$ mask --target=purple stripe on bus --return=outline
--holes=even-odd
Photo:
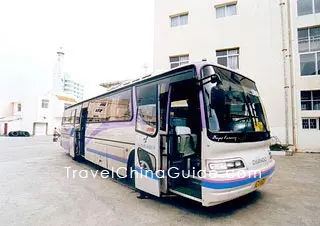
[[[203,94],[201,90],[199,92],[200,105],[201,117],[202,128],[205,129],[206,127],[205,118],[204,105]]]
[[[116,122],[106,123],[102,123],[98,128],[94,129],[92,133],[90,135],[91,137],[95,136],[102,131],[104,131],[108,129],[115,128],[130,126],[133,126],[134,124],[133,120],[128,122]]]
[[[126,127],[134,126],[134,121],[132,120],[128,122],[119,122],[103,123],[97,128],[92,131],[89,136],[92,137],[93,137],[104,131],[105,131],[109,129],[115,128]],[[89,143],[91,139],[89,138],[87,138],[85,144],[87,144]]]
[[[88,148],[86,150],[91,153],[93,153],[101,156],[104,157],[114,160],[119,161],[117,162],[127,163],[127,159],[122,157],[107,153],[102,152],[94,149]]]

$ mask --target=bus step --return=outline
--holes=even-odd
[[[198,199],[201,199],[201,187],[195,186],[190,186],[186,187],[177,187],[173,189],[170,189],[170,191],[175,191],[186,195],[194,197]],[[172,192],[174,193],[176,192]]]
[[[169,189],[169,191],[177,195],[188,198],[201,203],[202,202],[201,197],[201,189],[199,193],[199,191],[195,191],[189,188],[185,187],[179,187],[181,188]]]

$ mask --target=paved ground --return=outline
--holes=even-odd
[[[292,157],[275,157],[277,163],[276,174],[272,182],[260,191],[236,200],[210,208],[205,208],[194,202],[179,198],[138,200],[133,190],[120,183],[117,183],[110,179],[96,178],[82,179],[78,177],[74,179],[67,179],[65,167],[69,166],[73,169],[93,169],[91,165],[75,162],[64,153],[57,151],[59,147],[51,142],[51,138],[47,137],[29,138],[8,138],[0,137],[0,225],[139,225],[292,225],[320,225],[320,154],[297,154]]]

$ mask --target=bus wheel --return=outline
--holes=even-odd
[[[135,187],[135,172],[134,174],[135,166],[135,155],[134,151],[132,151],[129,156],[128,160],[127,169],[127,180],[131,186]]]

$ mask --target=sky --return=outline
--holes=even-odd
[[[146,70],[143,65],[148,65],[148,72],[152,72],[153,54],[154,10],[154,0],[118,0],[114,1],[108,0],[92,0],[88,1],[76,0],[11,0],[0,2],[0,89],[4,92],[14,96],[12,89],[30,89],[30,93],[48,90],[52,79],[56,58],[56,53],[61,45],[65,53],[65,69],[74,80],[84,84],[86,99],[99,94],[105,90],[98,85],[103,82],[132,79],[142,76]]]

